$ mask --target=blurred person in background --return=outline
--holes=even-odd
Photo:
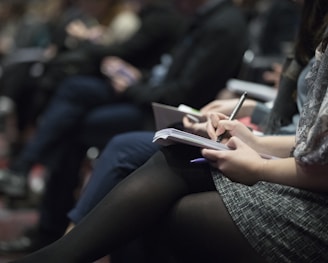
[[[97,41],[97,44],[105,45],[114,44],[119,45],[137,31],[140,25],[139,17],[126,1],[112,0],[97,1],[81,0],[77,1],[65,0],[57,1],[49,0],[45,1],[35,0],[19,2],[22,12],[20,20],[17,24],[15,33],[12,37],[14,44],[3,59],[0,94],[0,128],[5,138],[9,144],[8,149],[3,151],[3,155],[7,154],[14,155],[21,145],[25,143],[33,131],[39,116],[52,94],[55,85],[66,75],[88,70],[91,66],[82,53],[70,53],[78,48],[78,42],[95,41],[95,39],[80,40],[80,38],[69,33],[71,25],[77,21],[79,24],[103,28],[104,30],[98,34],[109,41]],[[7,5],[13,5],[20,0],[16,0],[12,3],[8,1]]]
[[[103,107],[89,115],[83,126],[76,136],[72,139],[61,138],[61,142],[47,154],[43,155],[41,161],[47,168],[46,188],[40,204],[40,217],[39,224],[34,228],[23,233],[18,239],[2,245],[0,250],[7,253],[25,252],[33,250],[50,242],[63,234],[67,226],[68,220],[66,214],[75,201],[75,190],[80,173],[81,165],[85,157],[86,146],[95,145],[102,147],[112,134],[126,130],[127,124],[129,129],[140,128],[140,114],[135,114],[135,107],[126,107],[125,103],[119,111],[124,113],[125,124],[118,118],[115,125],[107,124],[112,112],[110,108]],[[114,55],[124,58],[144,72],[155,64],[160,63],[162,53],[169,53],[180,38],[185,26],[185,19],[176,10],[169,1],[154,0],[143,1],[135,0],[140,8],[138,12],[141,22],[140,27],[134,35],[127,41],[118,45],[100,45],[84,41],[80,43],[79,48],[87,50],[90,57],[96,60],[95,64],[99,67],[103,57],[107,55]],[[55,64],[56,68],[65,68],[65,65]],[[29,239],[29,243],[21,241]],[[58,197],[58,188],[61,193]],[[74,49],[66,53],[74,52]]]

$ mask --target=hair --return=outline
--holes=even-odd
[[[313,56],[315,50],[323,40],[323,47],[327,46],[328,41],[324,34],[328,25],[328,0],[305,0],[303,5],[301,21],[295,46],[295,58],[301,65],[305,66]]]
[[[314,56],[316,48],[319,47],[324,50],[328,42],[327,28],[328,24],[328,0],[305,0],[302,9],[301,21],[294,49],[294,62],[292,59],[288,59],[284,65],[284,68],[281,76],[278,94],[269,116],[263,123],[263,129],[266,134],[276,134],[282,126],[288,125],[292,120],[293,115],[298,112],[296,101],[297,83],[298,77],[302,70]]]
[[[328,43],[328,29],[327,31],[328,27],[328,14],[327,17],[326,17],[324,22],[325,28],[324,26],[322,36],[321,47],[321,51],[323,51],[324,52],[327,47]]]

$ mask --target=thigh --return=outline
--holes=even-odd
[[[229,262],[265,262],[255,252],[241,233],[232,220],[221,199],[218,192],[214,191],[198,193],[188,195],[179,200],[171,211],[168,220],[167,226],[169,230],[168,240],[173,243],[173,247],[183,262],[202,262],[206,263]]]
[[[104,79],[95,77],[85,76],[74,76],[66,79],[61,83],[55,95],[55,99],[63,101],[73,101],[76,103],[81,103],[86,106],[92,107],[104,104],[104,103],[113,102],[115,97],[115,94],[109,83]]]
[[[97,107],[88,112],[83,121],[80,136],[82,141],[85,145],[92,146],[96,146],[102,150],[110,138],[118,134],[124,133],[125,139],[128,143],[132,143],[129,147],[133,147],[135,145],[125,135],[125,133],[132,131],[140,130],[143,128],[143,124],[144,114],[142,110],[135,105],[128,103],[117,103],[113,104],[108,104]],[[141,137],[137,134],[136,142],[137,144]],[[149,139],[147,143],[151,143],[151,139]],[[120,144],[124,144],[123,140]],[[116,141],[118,139],[113,139]]]
[[[85,189],[74,209],[68,214],[71,220],[76,223],[78,222],[109,192],[120,182],[132,172],[147,161],[159,148],[159,146],[152,143],[153,132],[131,132],[115,136],[107,145],[96,162],[95,168]]]

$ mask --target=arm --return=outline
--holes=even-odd
[[[147,8],[140,16],[141,20],[140,28],[126,41],[120,44],[115,44],[103,46],[101,45],[88,45],[87,42],[85,47],[88,51],[90,56],[94,58],[99,63],[101,63],[102,59],[107,56],[117,56],[127,61],[136,67],[144,69],[149,69],[151,65],[158,63],[160,55],[166,52],[170,49],[180,33],[182,26],[180,27],[182,20],[179,16],[167,9],[151,10]]]
[[[208,121],[204,122],[195,123],[191,121],[186,117],[183,118],[183,124],[186,131],[216,140],[218,136],[227,131],[230,136],[235,136],[239,138],[256,151],[260,153],[271,155],[284,158],[290,156],[291,151],[295,144],[295,136],[256,136],[243,124],[237,120],[231,121],[228,120],[228,116],[221,113],[215,113],[213,112],[206,115]],[[227,141],[226,138],[223,143]]]
[[[211,139],[216,140],[218,136],[226,132],[231,136],[239,138],[242,141],[257,152],[260,153],[271,155],[283,158],[290,156],[291,151],[295,144],[295,136],[256,136],[242,123],[237,120],[229,121],[226,116],[220,113],[210,113],[206,125],[207,134]],[[226,138],[223,142],[227,142]]]
[[[258,152],[275,156],[283,158],[285,158],[289,157],[293,147],[295,146],[295,136],[264,136],[262,137],[255,137],[254,149]]]
[[[127,91],[127,96],[141,104],[147,104],[152,101],[155,101],[170,105],[177,105],[183,102],[194,107],[200,107],[215,97],[220,88],[224,87],[226,81],[236,70],[242,56],[244,48],[244,42],[243,33],[237,34],[240,29],[236,29],[237,33],[231,32],[234,28],[232,29],[226,25],[216,24],[210,27],[195,29],[195,32],[188,37],[175,49],[174,58],[169,71],[164,82],[155,88],[150,85],[132,86]]]
[[[328,192],[328,184],[327,175],[328,169],[327,165],[303,165],[298,162],[293,158],[288,158],[284,159],[268,161],[265,161],[262,167],[259,171],[259,180],[265,181],[302,188],[314,191]]]
[[[295,158],[285,158],[273,160],[269,160],[261,158],[258,153],[241,140],[236,137],[232,137],[228,142],[228,146],[236,150],[230,151],[216,151],[203,148],[202,153],[204,157],[210,160],[211,164],[223,172],[224,175],[234,181],[249,185],[254,184],[259,181],[264,181],[306,189],[314,191],[328,192],[328,184],[327,175],[328,167],[323,165],[312,165],[305,166],[295,160]]]

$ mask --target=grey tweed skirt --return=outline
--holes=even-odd
[[[328,194],[313,193],[308,191],[286,186],[264,182],[259,182],[252,186],[248,186],[233,182],[215,170],[212,174],[215,185],[233,219],[240,230],[258,253],[265,258],[267,262],[319,263],[328,262]]]

